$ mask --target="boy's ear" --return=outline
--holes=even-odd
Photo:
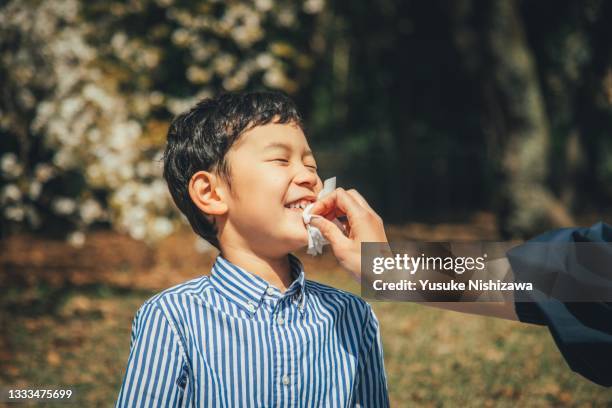
[[[222,189],[219,182],[219,179],[216,175],[206,171],[199,171],[193,175],[189,183],[189,193],[191,198],[195,205],[205,213],[211,215],[224,215],[228,210],[228,206],[221,195],[219,194]]]

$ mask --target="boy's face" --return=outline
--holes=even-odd
[[[244,133],[231,148],[227,156],[231,174],[231,194],[226,194],[226,202],[228,206],[227,218],[225,227],[236,233],[233,237],[243,240],[242,245],[247,245],[251,250],[270,255],[283,255],[308,244],[308,234],[302,219],[303,208],[289,208],[297,203],[303,206],[315,200],[317,195],[322,188],[322,182],[317,173],[315,160],[302,130],[293,124],[281,124],[271,123],[263,126],[258,126]],[[233,241],[231,245],[239,244]]]

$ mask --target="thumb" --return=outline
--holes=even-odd
[[[339,245],[343,241],[348,239],[343,233],[337,225],[332,222],[321,216],[312,216],[310,223],[313,226],[319,229],[324,237],[329,241],[333,248]]]

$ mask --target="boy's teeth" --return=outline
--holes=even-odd
[[[292,203],[287,206],[290,208],[296,208],[305,209],[305,207],[309,204],[305,201],[301,201],[297,203]]]

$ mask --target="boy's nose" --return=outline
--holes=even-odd
[[[317,184],[318,179],[318,175],[311,170],[304,166],[295,177],[295,182],[300,185],[309,187],[310,189],[314,188]]]

